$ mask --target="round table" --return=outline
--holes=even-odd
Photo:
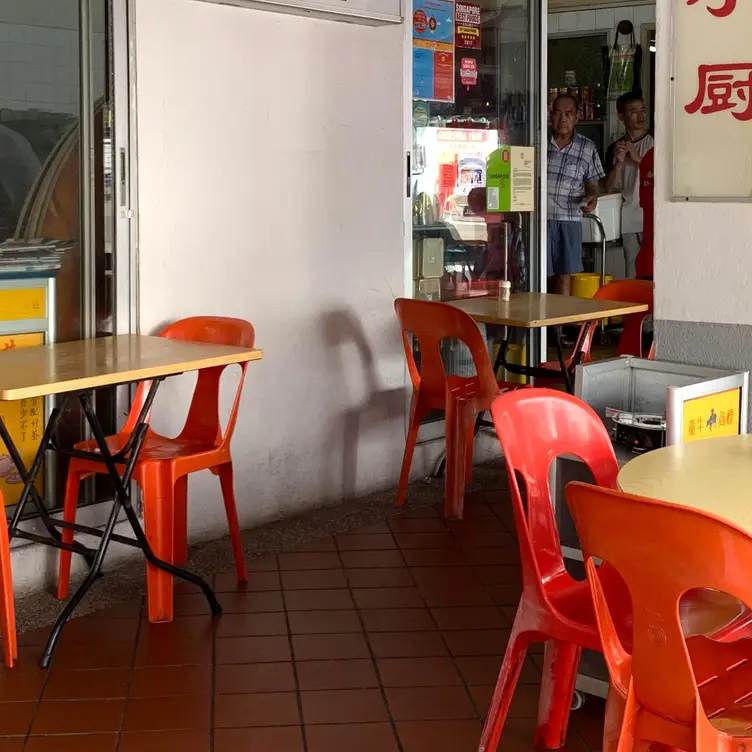
[[[737,436],[706,439],[650,451],[628,462],[618,473],[618,488],[628,493],[675,503],[714,514],[727,520],[752,535],[752,434]]]
[[[752,535],[752,434],[706,439],[650,451],[637,457],[623,466],[618,476],[618,488],[628,493],[675,503],[710,513],[727,520]],[[700,609],[696,613],[682,614],[686,634],[711,634],[721,624],[742,613],[743,606],[728,595],[706,591],[703,597],[726,613],[713,615],[710,609]]]

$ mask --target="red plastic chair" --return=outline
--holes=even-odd
[[[245,582],[247,577],[235,500],[230,444],[236,421],[247,364],[242,364],[240,378],[229,418],[223,435],[219,415],[219,385],[225,366],[200,370],[184,428],[176,438],[166,438],[149,430],[132,478],[143,490],[146,534],[156,555],[177,565],[185,564],[187,556],[187,475],[206,468],[219,477],[228,521],[238,580]],[[159,336],[172,339],[253,348],[255,340],[254,328],[250,323],[239,319],[219,317],[194,317],[181,320],[165,328]],[[170,621],[173,617],[173,579],[170,574],[147,564],[148,609],[150,621]],[[69,466],[64,506],[64,520],[74,522],[80,481],[94,473],[106,473],[103,464],[72,458]],[[108,445],[114,453],[128,442],[151,383],[143,382],[138,387],[126,425],[121,432],[107,439]],[[58,583],[58,598],[63,599],[68,595],[71,553],[61,550]],[[89,440],[77,446],[92,451],[97,445]],[[63,541],[73,540],[73,530],[63,530]]]
[[[528,385],[496,381],[486,344],[477,325],[469,315],[457,308],[443,303],[400,298],[395,301],[395,310],[401,326],[406,357],[413,388],[408,432],[397,494],[397,508],[404,505],[411,464],[421,421],[432,411],[441,410],[446,412],[446,448],[445,513],[447,518],[461,519],[463,514],[464,488],[471,476],[475,421],[478,415],[490,408],[494,398],[503,390],[519,389]],[[472,377],[446,376],[441,358],[440,349],[441,342],[448,339],[457,339],[467,346],[473,358],[477,375]],[[420,347],[420,369],[415,361],[410,335],[416,336]]]
[[[5,665],[12,668],[18,655],[14,602],[14,595],[12,579],[10,552],[7,523],[3,508],[2,492],[0,494],[0,632],[2,636],[3,654]]]
[[[599,485],[615,487],[618,465],[607,430],[595,412],[583,402],[563,392],[538,388],[500,395],[494,402],[491,411],[506,462],[521,559],[523,591],[480,742],[479,752],[496,752],[529,644],[547,641],[535,745],[547,749],[557,749],[564,744],[581,649],[601,650],[587,581],[576,581],[565,569],[549,487],[549,472],[552,461],[564,454],[575,455],[583,461]],[[625,634],[629,633],[629,601],[617,576],[607,581],[608,592],[620,614],[620,627]],[[523,481],[527,500],[524,504],[517,473]]]
[[[749,575],[752,564],[752,540],[748,534],[725,521],[696,510],[573,482],[565,492],[587,558],[587,573],[593,595],[604,652],[613,684],[626,688],[626,698],[618,717],[607,718],[606,729],[613,737],[604,737],[604,747],[618,744],[618,752],[649,749],[651,741],[688,752],[748,751],[752,742],[752,645],[750,638],[725,643],[700,635],[685,637],[680,618],[680,602],[696,588],[708,588],[734,597],[746,604],[752,603],[752,586]],[[630,655],[618,637],[604,593],[600,567],[597,571],[591,556],[599,557],[619,572],[630,592],[634,610],[634,638]]]
[[[653,313],[654,282],[645,280],[614,280],[598,289],[592,299],[644,304],[649,306],[647,311],[622,317],[623,323],[623,330],[617,347],[616,356],[631,355],[643,357],[642,335],[644,319]],[[591,349],[594,334],[600,322],[596,321],[583,324],[576,341],[573,354],[567,361],[567,368],[569,368],[576,354],[580,353],[579,363],[591,362]],[[536,378],[536,386],[552,386],[562,381],[561,367],[558,361],[546,361],[538,366],[553,371],[551,380]]]

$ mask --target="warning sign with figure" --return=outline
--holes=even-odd
[[[683,443],[706,438],[740,435],[740,419],[741,389],[736,388],[711,395],[700,397],[684,402],[683,406],[682,435]]]

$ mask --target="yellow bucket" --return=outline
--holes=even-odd
[[[506,359],[508,363],[521,366],[526,364],[526,344],[508,344],[506,351]],[[501,365],[497,372],[496,376],[498,380],[523,384],[527,383],[527,378],[525,375],[510,373]],[[495,363],[500,345],[494,345],[493,350],[493,359]]]
[[[592,298],[601,285],[601,275],[593,273],[579,273],[571,275],[571,295],[576,297],[585,298]],[[605,275],[605,283],[607,284],[613,281],[613,275]],[[611,321],[616,324],[619,319],[614,317]],[[603,326],[607,325],[608,320],[603,320]]]

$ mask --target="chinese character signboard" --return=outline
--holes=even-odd
[[[682,430],[682,442],[685,443],[699,439],[740,435],[740,420],[741,390],[737,388],[686,401],[683,405]]]
[[[673,83],[674,128],[673,133],[673,180],[672,193],[675,197],[705,199],[752,199],[752,42],[752,3],[747,0],[675,0]]]
[[[413,21],[413,98],[427,101],[454,102],[454,44],[455,40],[454,25],[454,0],[417,0],[414,4]]]

